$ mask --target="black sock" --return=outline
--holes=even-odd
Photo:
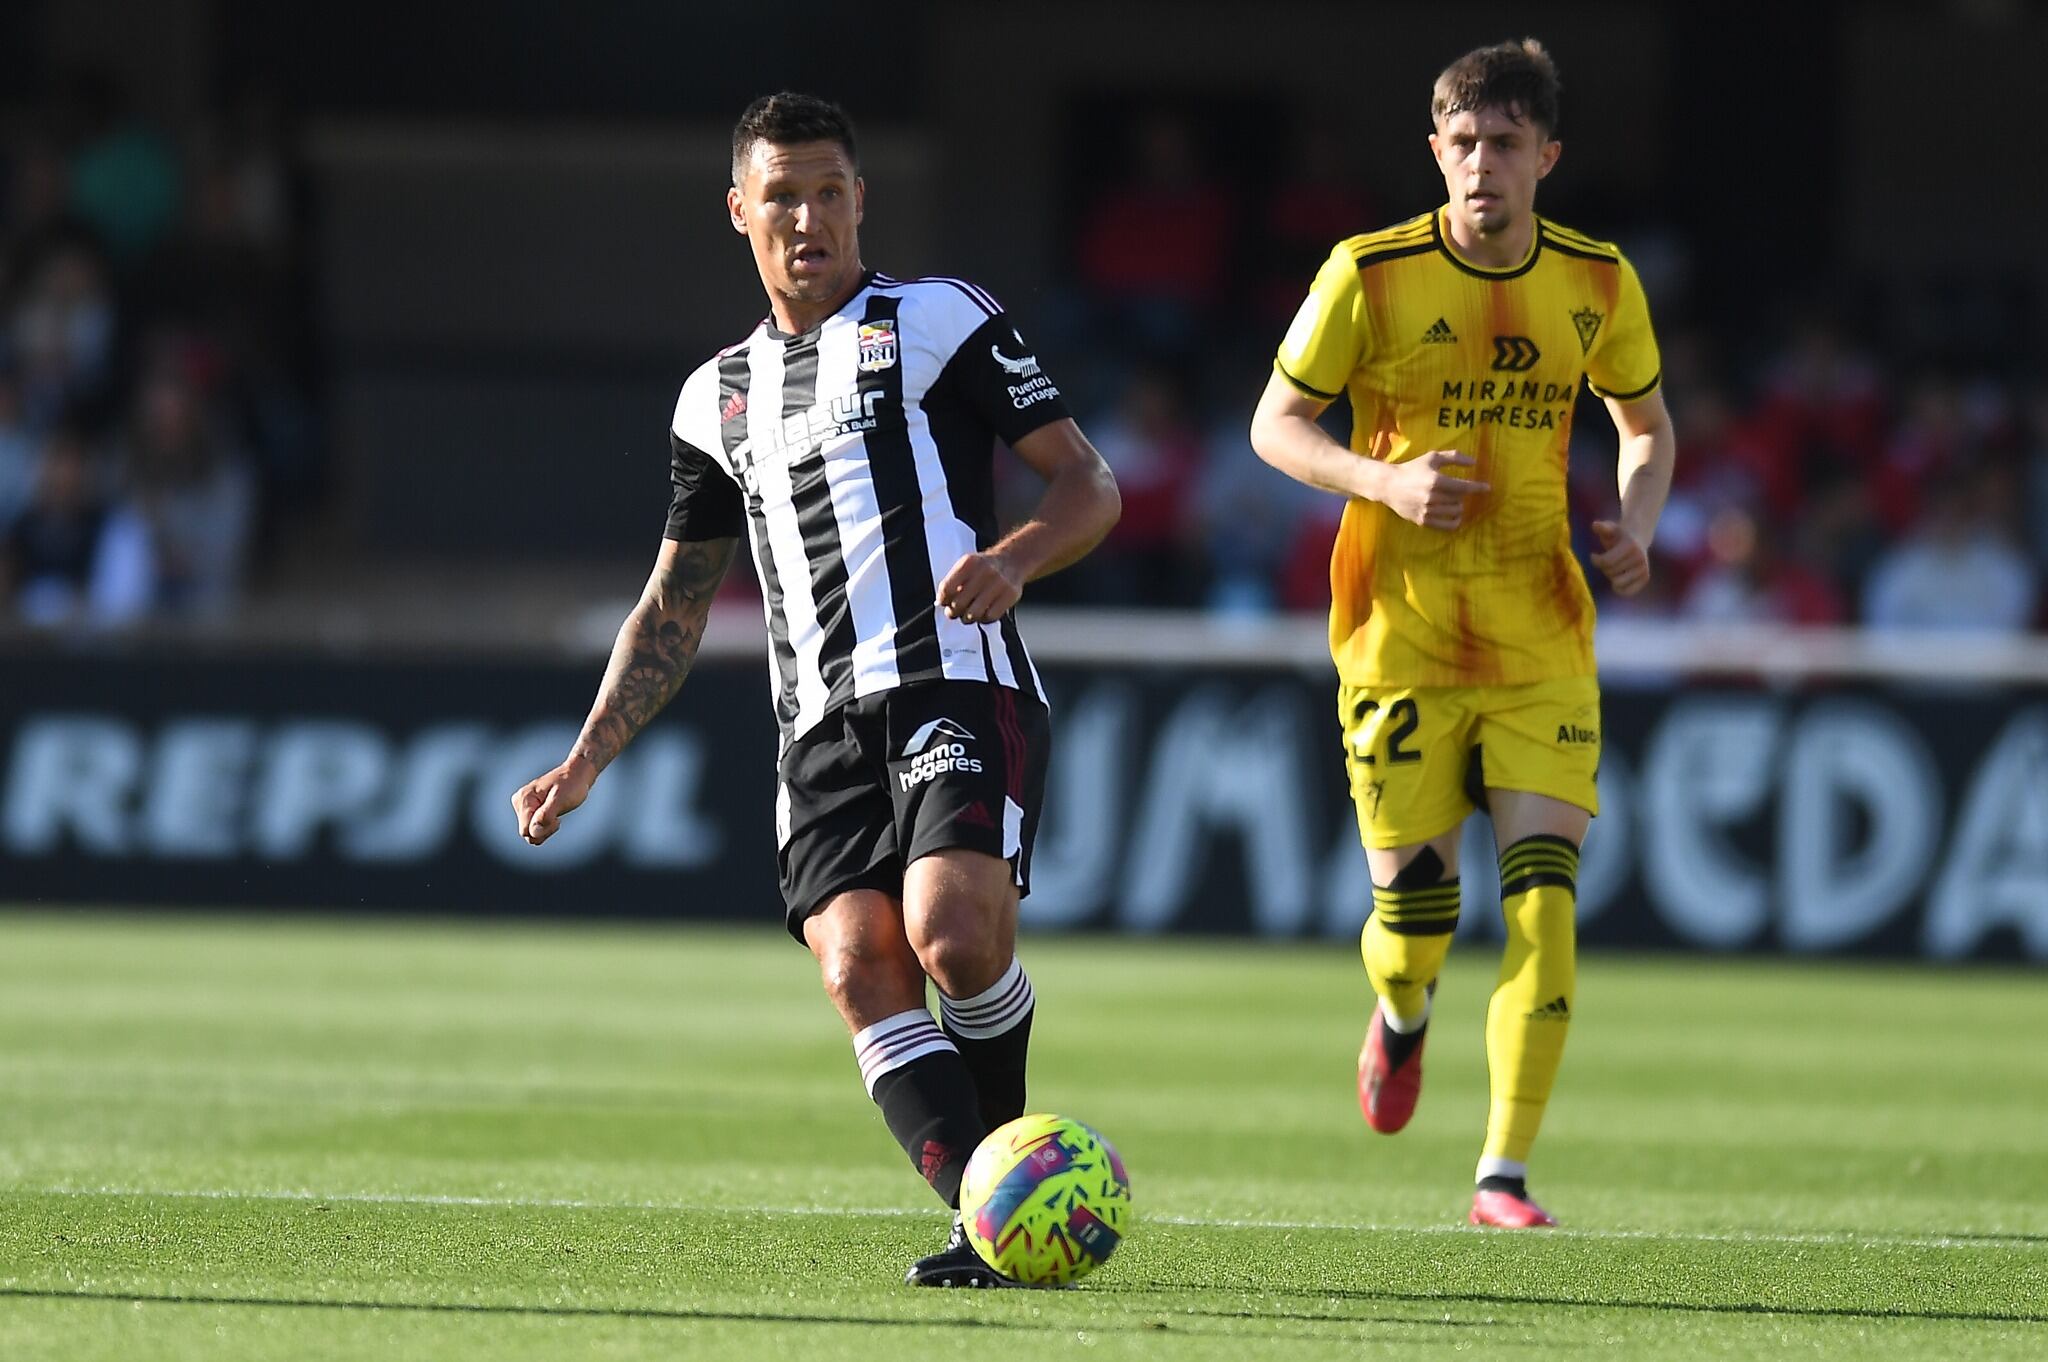
[[[1031,1027],[1035,1011],[1035,993],[1020,963],[1013,957],[1003,974],[980,994],[957,1000],[940,991],[940,1014],[944,1032],[963,1055],[979,1091],[981,1115],[991,1130],[1024,1114],[1026,1099],[1026,1068]]]
[[[975,1081],[960,1053],[949,1049],[925,1054],[874,1079],[871,1092],[888,1125],[912,1163],[947,1205],[957,1208],[964,1165],[989,1128],[982,1121]]]
[[[1024,1114],[1026,1107],[1026,1080],[1029,1040],[1035,1009],[1031,1009],[1008,1030],[996,1036],[970,1039],[947,1024],[943,1031],[953,1041],[972,1076],[979,1096],[979,1108],[984,1125],[991,1130]]]
[[[1390,1069],[1397,1069],[1405,1063],[1422,1042],[1426,1033],[1427,1023],[1411,1032],[1403,1033],[1393,1029],[1382,1014],[1379,1020],[1382,1047]]]
[[[1529,1199],[1525,1178],[1500,1175],[1489,1175],[1478,1180],[1475,1190],[1505,1192],[1523,1200]]]

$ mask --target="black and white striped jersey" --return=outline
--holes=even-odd
[[[787,742],[852,698],[923,680],[990,681],[1043,699],[1043,691],[1013,616],[989,625],[952,620],[935,603],[937,585],[961,557],[996,541],[993,449],[1068,415],[1061,395],[992,297],[971,283],[947,278],[899,280],[871,272],[858,293],[820,326],[800,335],[784,334],[767,318],[748,337],[700,366],[682,386],[671,429],[673,494],[666,537],[692,541],[748,534],[764,597],[776,714]]]

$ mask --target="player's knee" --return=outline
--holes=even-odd
[[[824,992],[844,1011],[864,1014],[913,1007],[923,998],[922,975],[904,942],[886,943],[864,936],[852,936],[833,941],[818,957]]]
[[[946,995],[957,998],[973,997],[993,984],[1008,966],[1012,950],[1007,950],[988,929],[984,914],[963,912],[938,915],[939,920],[928,924],[928,932],[914,944],[921,969]]]

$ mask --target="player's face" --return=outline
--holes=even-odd
[[[752,149],[741,185],[729,191],[728,202],[733,227],[748,237],[763,283],[771,295],[801,304],[819,305],[836,301],[861,272],[857,230],[863,214],[864,187],[843,147],[834,141],[779,144],[757,140]]]
[[[1446,182],[1451,212],[1472,235],[1486,236],[1504,232],[1530,219],[1537,183],[1552,170],[1561,147],[1533,122],[1517,122],[1506,110],[1491,108],[1459,112],[1445,119],[1430,137],[1430,145]]]

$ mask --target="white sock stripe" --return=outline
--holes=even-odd
[[[952,999],[940,991],[940,1004],[943,1013],[975,1019],[988,1012],[1008,1006],[1019,989],[1029,990],[1029,982],[1018,959],[1014,957],[998,980],[981,992],[968,998]]]
[[[953,1002],[941,995],[941,1014],[948,1029],[967,1039],[987,1039],[1002,1035],[1018,1026],[1035,1006],[1035,995],[1026,976],[1013,965],[1014,983],[999,997],[989,999],[996,989],[986,991],[970,1004]]]
[[[952,1003],[942,997],[941,1016],[948,1021],[961,1021],[974,1024],[985,1024],[996,1017],[1013,1012],[1021,1005],[1029,1005],[1034,996],[1028,980],[1020,976],[1016,984],[1002,997],[986,1003],[972,1006]]]
[[[954,1022],[948,1024],[955,1035],[968,1040],[990,1040],[1009,1033],[1019,1025],[1030,1009],[1020,1009],[1016,1015],[988,1025],[973,1025]]]
[[[947,1052],[958,1053],[957,1048],[948,1038],[934,1028],[932,1035],[900,1050],[873,1057],[872,1062],[863,1062],[861,1066],[862,1079],[869,1095],[873,1096],[875,1084],[884,1076],[928,1055]]]
[[[853,1039],[854,1055],[864,1083],[872,1097],[874,1082],[885,1074],[926,1054],[945,1049],[956,1049],[939,1028],[928,1011],[916,1009],[882,1019],[857,1033]]]
[[[971,1023],[949,1018],[946,1024],[951,1032],[965,1039],[980,1040],[992,1039],[1004,1035],[1017,1028],[1032,1011],[1029,999],[1010,1013],[986,1022]]]
[[[869,1025],[853,1036],[852,1043],[857,1054],[864,1053],[877,1046],[885,1045],[897,1038],[924,1028],[937,1029],[929,1011],[920,1008],[889,1016]]]
[[[986,1005],[1003,997],[1014,988],[1016,982],[1024,977],[1020,961],[1014,954],[1012,960],[996,981],[979,993],[965,998],[951,999],[940,990],[941,1006],[959,1009],[970,1009]]]

